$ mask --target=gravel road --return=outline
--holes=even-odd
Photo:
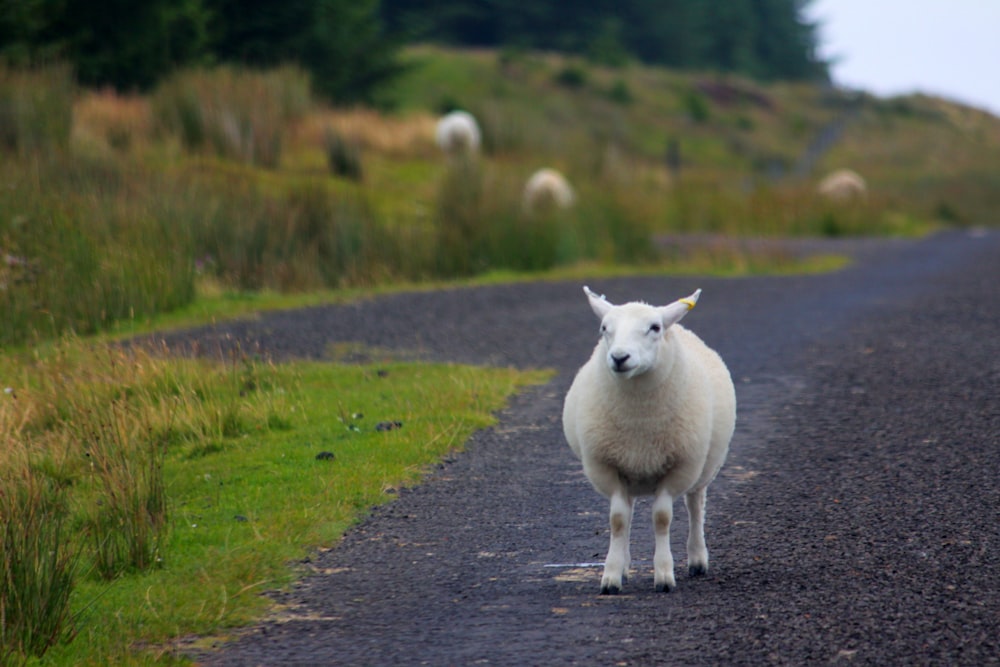
[[[682,502],[672,531],[679,587],[669,595],[653,592],[650,503],[639,501],[633,535],[634,571],[620,596],[598,596],[602,560],[608,544],[607,503],[589,485],[561,435],[561,398],[596,341],[597,325],[578,283],[536,283],[388,296],[351,305],[300,310],[170,336],[173,343],[196,338],[204,350],[243,341],[278,357],[324,358],[332,342],[358,342],[429,359],[558,369],[554,381],[515,397],[497,427],[476,434],[462,453],[438,465],[421,486],[409,488],[307,564],[311,573],[289,591],[271,593],[283,611],[226,645],[191,656],[206,665],[999,665],[1000,650],[1000,231],[951,231],[919,241],[881,241],[858,247],[858,263],[829,275],[732,279],[673,277],[594,280],[589,286],[617,302],[638,299],[662,304],[703,287],[700,304],[684,321],[726,359],[737,386],[739,417],[730,457],[709,491],[706,532],[713,567],[705,578],[686,577],[684,541],[688,529]]]

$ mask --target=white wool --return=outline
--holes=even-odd
[[[559,171],[549,168],[544,168],[535,172],[526,182],[523,193],[523,205],[526,212],[531,213],[554,207],[560,209],[564,209],[573,205],[575,201],[575,193],[566,179]]]
[[[831,173],[821,180],[817,188],[817,192],[824,197],[836,202],[844,202],[865,197],[867,192],[867,186],[865,180],[857,173],[849,169],[840,169]]]
[[[708,556],[703,533],[705,490],[724,463],[735,426],[736,398],[730,374],[722,359],[697,336],[677,323],[696,303],[701,291],[661,308],[635,302],[616,306],[585,288],[592,308],[601,320],[601,337],[589,361],[580,369],[565,399],[563,414],[564,435],[594,488],[610,500],[611,540],[601,584],[602,593],[618,593],[630,563],[629,537],[634,501],[639,495],[654,495],[653,513],[656,542],[654,558],[654,584],[658,590],[668,591],[676,587],[668,534],[674,499],[684,495],[692,521],[687,543],[689,570],[693,575],[707,572]]]
[[[481,142],[481,132],[478,124],[472,115],[465,111],[458,110],[448,113],[439,120],[436,127],[436,141],[439,147],[446,153],[450,155],[473,154],[478,152]]]

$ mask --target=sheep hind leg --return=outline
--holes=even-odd
[[[698,576],[706,574],[708,570],[708,552],[704,535],[704,523],[706,496],[706,487],[694,490],[685,495],[685,503],[689,516],[689,533],[687,542],[688,570],[690,576]]]
[[[627,569],[629,565],[630,547],[629,547],[633,502],[622,493],[616,492],[610,497],[610,515],[609,520],[611,536],[609,548],[605,563],[601,584],[601,595],[620,593]]]
[[[676,586],[674,571],[674,566],[670,543],[670,528],[673,512],[673,498],[668,492],[660,490],[655,497],[652,509],[655,541],[654,562],[654,582],[655,590],[659,592],[671,592]]]

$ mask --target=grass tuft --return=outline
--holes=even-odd
[[[19,439],[17,426],[6,422],[11,415],[9,409],[0,409],[5,421],[0,426],[0,440],[4,447],[5,466],[0,470],[0,517],[2,540],[0,547],[0,664],[17,664],[27,657],[42,657],[54,644],[70,640],[74,633],[70,603],[77,573],[79,548],[72,540],[68,525],[67,492],[66,485],[33,468],[27,453]]]

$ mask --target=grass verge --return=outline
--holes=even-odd
[[[141,351],[107,350],[72,341],[42,355],[0,358],[0,376],[7,391],[0,395],[5,452],[0,457],[0,497],[12,498],[27,479],[59,489],[58,502],[41,507],[63,529],[56,537],[72,573],[72,582],[59,581],[70,602],[61,629],[42,628],[59,640],[43,648],[35,662],[48,665],[163,664],[181,660],[168,649],[179,637],[220,635],[260,617],[268,603],[259,593],[289,583],[297,574],[291,565],[314,549],[335,544],[344,530],[376,504],[391,500],[399,487],[418,482],[428,465],[462,446],[473,431],[489,426],[509,396],[523,386],[546,381],[551,373],[392,362],[357,367],[307,362],[276,365],[241,355],[225,363],[174,359]],[[164,511],[153,520],[148,500],[112,516],[118,526],[147,525],[156,531],[154,547],[142,563],[109,568],[97,525],[124,483],[138,474],[160,475]],[[158,466],[130,466],[94,456],[109,446],[117,458],[148,463],[150,447],[160,453]],[[390,430],[377,430],[379,421],[402,424]],[[24,521],[26,531],[38,522]]]

